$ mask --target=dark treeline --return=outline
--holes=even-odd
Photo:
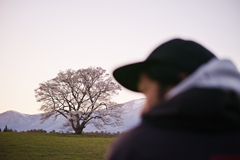
[[[97,137],[116,137],[124,133],[125,132],[120,133],[119,131],[115,133],[113,133],[105,131],[106,132],[102,131],[99,132],[97,131],[93,132],[82,132],[82,135]],[[37,129],[39,130],[33,129],[25,131],[19,131],[22,133],[47,133],[47,131],[42,129]],[[68,131],[65,131],[67,132],[61,131],[57,132],[54,130],[53,130],[48,133],[53,134],[76,134]],[[17,132],[17,130],[8,129],[6,125],[3,131],[4,132]],[[0,131],[1,133],[1,129],[0,127]]]
[[[16,130],[8,129],[7,126],[7,124],[3,130],[3,132],[18,132]],[[0,127],[0,131],[1,133],[1,129]]]

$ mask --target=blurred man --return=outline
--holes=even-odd
[[[146,103],[142,112],[142,121],[140,125],[120,137],[112,146],[107,156],[107,160],[162,160],[203,160],[207,159],[214,160],[223,160],[228,159],[235,160],[240,159],[240,74],[232,62],[227,60],[220,60],[211,52],[196,42],[179,39],[173,39],[161,45],[154,50],[145,61],[124,66],[115,70],[113,74],[115,78],[121,85],[130,90],[143,93],[146,97]]]

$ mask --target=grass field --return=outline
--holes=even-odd
[[[0,160],[4,160],[33,159],[68,159],[91,160],[99,160],[103,159],[106,152],[108,148],[111,143],[116,138],[108,138],[96,136],[86,135],[65,134],[43,133],[26,133],[4,132],[0,132]]]

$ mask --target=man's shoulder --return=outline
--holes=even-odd
[[[135,144],[135,140],[136,142],[140,139],[141,139],[144,134],[145,127],[141,125],[138,126],[126,132],[121,134],[117,139],[115,142],[115,146],[119,147],[123,147],[125,148],[126,146],[130,146]]]
[[[141,125],[121,134],[114,142],[110,147],[107,158],[109,160],[127,159],[131,159],[131,154],[134,154],[135,151],[134,151],[143,137],[144,132],[145,128]]]
[[[154,151],[154,147],[156,150],[156,145],[154,142],[158,141],[160,144],[159,138],[159,134],[165,134],[165,132],[160,130],[157,128],[153,126],[149,125],[144,125],[142,124],[124,133],[119,137],[115,141],[110,148],[108,156],[108,160],[112,160],[112,159],[116,160],[121,159],[144,159],[144,157],[140,155],[146,154],[146,156],[148,152]]]

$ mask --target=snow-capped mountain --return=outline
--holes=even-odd
[[[14,111],[11,110],[0,114],[0,128],[3,130],[6,124],[9,129],[11,129],[19,131],[25,131],[33,129],[41,129],[45,130],[49,132],[53,130],[58,131],[64,131],[63,127],[62,129],[63,124],[66,120],[63,116],[59,116],[54,122],[54,118],[50,118],[43,123],[41,124],[39,123],[41,115],[42,114],[33,114],[35,115],[24,114]],[[101,129],[104,131],[111,132],[115,132],[119,131],[121,132],[126,131],[139,124],[141,119],[140,118],[140,113],[144,104],[145,104],[145,99],[140,99],[136,100],[133,100],[129,102],[123,104],[123,108],[125,112],[122,116],[124,120],[125,125],[123,126],[112,127],[110,126],[106,126],[105,129]],[[87,125],[83,132],[100,131],[94,127],[95,126]]]

